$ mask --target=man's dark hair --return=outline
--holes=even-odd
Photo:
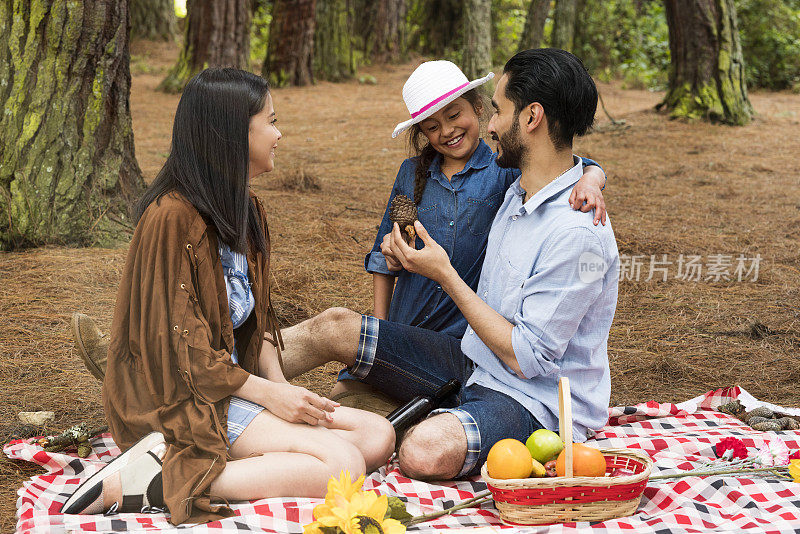
[[[597,104],[598,94],[594,82],[579,59],[568,51],[552,48],[526,50],[518,53],[505,63],[504,74],[508,75],[505,96],[515,104],[515,115],[532,102],[539,102],[543,107],[548,123],[548,134],[557,149],[571,148],[573,137],[583,135],[593,123]]]
[[[174,120],[171,151],[163,167],[135,206],[134,213],[137,222],[149,205],[171,191],[177,191],[204,216],[211,220],[221,240],[234,250],[245,253],[250,245],[267,254],[265,232],[256,209],[249,196],[249,123],[252,116],[264,109],[269,93],[269,86],[266,80],[249,72],[231,68],[209,68],[196,75],[186,86],[178,104]]]

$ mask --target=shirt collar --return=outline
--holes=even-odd
[[[474,169],[479,170],[485,168],[491,163],[493,154],[491,148],[485,143],[483,139],[479,139],[479,143],[463,170],[455,174],[458,175],[465,173],[470,169]],[[429,168],[429,174],[435,174],[440,170],[441,160],[442,159],[441,154],[437,154]]]
[[[583,162],[580,157],[573,155],[574,166],[553,180],[537,192],[526,202],[520,207],[520,213],[531,213],[548,200],[565,189],[572,186],[579,181],[583,173]],[[523,198],[526,192],[520,185],[521,176],[510,186],[514,193]]]

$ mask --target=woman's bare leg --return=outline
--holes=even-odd
[[[265,410],[257,415],[230,448],[229,452],[232,457],[241,459],[229,461],[221,474],[211,485],[211,496],[229,500],[245,500],[272,497],[320,497],[325,495],[328,478],[339,475],[342,470],[348,470],[354,478],[366,472],[363,457],[357,448],[331,430],[323,427],[289,423]]]
[[[332,431],[345,440],[357,447],[364,458],[367,472],[371,472],[385,464],[395,449],[395,434],[394,429],[387,419],[377,414],[349,407],[340,406],[335,409],[332,422],[326,424]]]

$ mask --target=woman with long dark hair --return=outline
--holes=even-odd
[[[102,398],[113,439],[125,452],[81,485],[62,507],[63,513],[137,512],[169,509],[172,523],[208,521],[233,514],[231,509],[217,502],[282,496],[317,497],[324,495],[329,478],[346,468],[353,478],[386,462],[395,447],[392,425],[378,415],[347,408],[287,382],[282,371],[280,330],[271,304],[268,275],[270,243],[264,207],[249,188],[252,177],[273,170],[275,151],[281,138],[267,81],[238,69],[206,69],[187,84],[175,114],[171,152],[165,165],[136,206],[137,222],[117,296]]]

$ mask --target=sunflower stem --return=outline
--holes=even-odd
[[[773,467],[752,468],[724,469],[705,471],[700,470],[696,471],[688,471],[680,473],[659,475],[649,477],[649,480],[655,480],[693,476],[709,476],[725,474],[743,473],[762,472],[772,472],[776,473],[785,468],[772,466]]]
[[[410,526],[433,519],[450,514],[461,509],[481,504],[489,500],[491,491],[487,490],[486,491],[476,494],[476,496],[444,510],[434,512],[413,517],[403,522],[406,527]]]

